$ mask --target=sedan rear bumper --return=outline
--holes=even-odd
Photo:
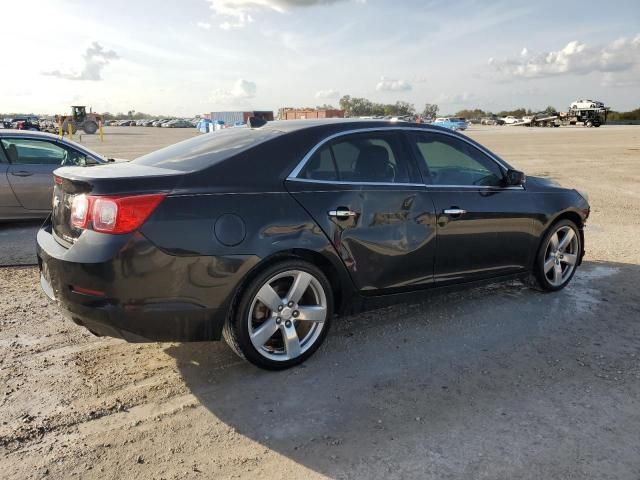
[[[215,318],[216,310],[191,304],[175,304],[159,303],[154,305],[134,307],[114,304],[84,295],[89,298],[72,301],[60,301],[52,295],[54,289],[42,272],[41,274],[41,285],[44,291],[73,322],[88,329],[93,335],[121,338],[131,342],[193,341],[216,340],[220,338],[221,325],[216,328]]]
[[[43,291],[77,324],[85,327],[95,334],[119,338],[132,342],[159,341],[178,341],[182,342],[219,340],[234,293],[234,289],[249,268],[255,263],[254,257],[242,256],[222,257],[176,256],[167,254],[157,248],[139,233],[125,236],[112,236],[113,243],[91,231],[68,250],[58,243],[51,232],[51,226],[47,223],[39,231],[37,237],[37,252]]]

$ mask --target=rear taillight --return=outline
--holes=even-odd
[[[166,196],[165,194],[151,194],[149,195],[123,196],[95,196],[79,195],[74,198],[72,205],[71,222],[74,227],[83,229],[89,228],[95,231],[104,233],[121,234],[129,233],[139,228]]]
[[[120,234],[127,233],[139,228],[165,197],[165,194],[153,194],[151,195],[145,195],[122,197],[95,197],[92,208],[91,214],[93,229],[100,232]]]
[[[70,220],[73,227],[84,229],[86,228],[88,223],[91,203],[90,197],[84,194],[74,196],[72,203]]]

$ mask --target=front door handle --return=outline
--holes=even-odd
[[[332,210],[328,212],[329,217],[343,218],[354,217],[358,214],[357,213],[346,208],[337,208],[336,210]]]
[[[25,177],[33,175],[33,172],[25,171],[15,171],[17,172],[12,172],[12,175],[21,177]]]
[[[455,208],[451,208],[447,209],[444,209],[443,213],[452,216],[459,216],[464,214],[468,212],[467,211],[463,209]]]

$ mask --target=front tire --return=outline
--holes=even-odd
[[[537,254],[533,270],[534,285],[545,291],[558,291],[565,287],[571,280],[579,263],[582,250],[581,239],[578,228],[574,222],[566,219],[557,222],[549,228],[542,241],[541,246]]]
[[[300,260],[287,260],[266,268],[244,288],[239,300],[223,330],[225,340],[234,352],[258,367],[270,370],[282,370],[301,363],[311,356],[322,344],[328,332],[333,314],[333,294],[329,283],[322,271],[310,263]]]
[[[88,121],[84,123],[83,128],[86,134],[95,134],[98,129],[98,125],[93,121]]]

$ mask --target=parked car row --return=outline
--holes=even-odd
[[[450,129],[455,131],[460,130],[467,130],[468,124],[465,119],[461,118],[451,117],[440,117],[435,119],[431,124],[434,125]]]
[[[105,126],[132,126],[155,127],[184,128],[195,128],[199,119],[178,119],[171,118],[167,119],[151,119],[129,120],[109,120],[105,122]]]
[[[8,118],[4,118],[0,124],[0,128],[11,129],[26,130],[39,131],[40,127],[39,118],[32,116],[18,116],[20,117]]]
[[[504,125],[505,123],[504,119],[503,119],[499,117],[484,117],[482,118],[481,118],[479,123],[482,125]]]

